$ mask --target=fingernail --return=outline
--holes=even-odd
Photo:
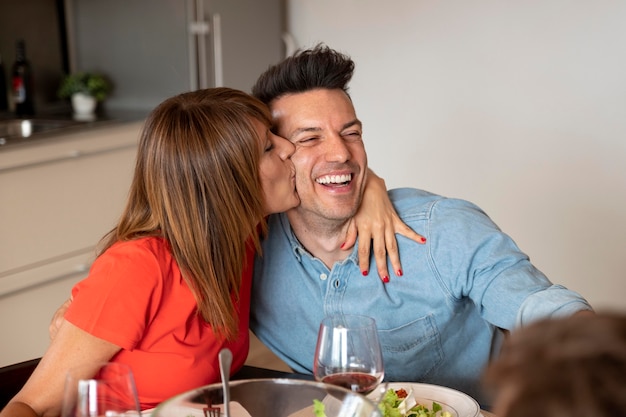
[[[345,242],[341,244],[343,245],[340,246],[340,249],[343,249],[345,245]]]
[[[382,279],[384,283],[388,283],[389,282],[389,278],[388,276],[384,276],[383,279]]]
[[[400,270],[397,270],[396,275],[399,276],[403,276],[403,272],[402,269],[398,269]]]
[[[362,273],[363,276],[367,276],[368,275],[368,271],[367,270],[363,270]]]
[[[424,243],[426,242],[426,238],[425,237],[421,237],[421,242]]]

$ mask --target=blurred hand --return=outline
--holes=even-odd
[[[49,326],[49,335],[51,340],[54,339],[61,325],[64,320],[64,315],[72,301],[71,297],[63,303],[56,311],[53,316],[51,322]]]

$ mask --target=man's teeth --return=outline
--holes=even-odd
[[[341,184],[352,181],[351,180],[352,176],[351,174],[346,174],[342,175],[332,175],[321,177],[316,179],[316,182],[320,184]]]

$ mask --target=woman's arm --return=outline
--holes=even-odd
[[[70,323],[63,320],[49,347],[36,368],[24,386],[0,413],[0,417],[32,417],[36,416],[43,417],[59,416],[61,412],[64,384],[66,375],[69,370],[76,367],[85,367],[85,379],[92,377],[95,373],[100,363],[109,361],[121,348],[111,343],[93,336]]]
[[[414,231],[400,220],[389,198],[384,180],[377,175],[369,168],[361,204],[358,211],[352,219],[347,233],[346,240],[342,247],[345,251],[353,247],[358,234],[361,243],[358,249],[360,268],[364,276],[369,273],[370,244],[364,244],[373,240],[373,250],[379,276],[384,282],[388,282],[389,278],[386,257],[389,257],[396,276],[402,276],[402,270],[395,233],[400,234],[419,243],[425,243],[426,239]]]

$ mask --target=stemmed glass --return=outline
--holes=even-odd
[[[371,317],[356,315],[335,315],[324,318],[320,325],[315,354],[313,372],[316,380],[344,387],[362,394],[368,394],[378,386],[384,377],[384,371],[382,355],[375,320]]]
[[[140,415],[140,407],[133,375],[129,366],[119,363],[104,363],[99,366],[96,375],[89,379],[84,378],[80,368],[76,368],[69,371],[66,377],[61,417],[94,417],[98,416],[115,417],[136,417]]]

